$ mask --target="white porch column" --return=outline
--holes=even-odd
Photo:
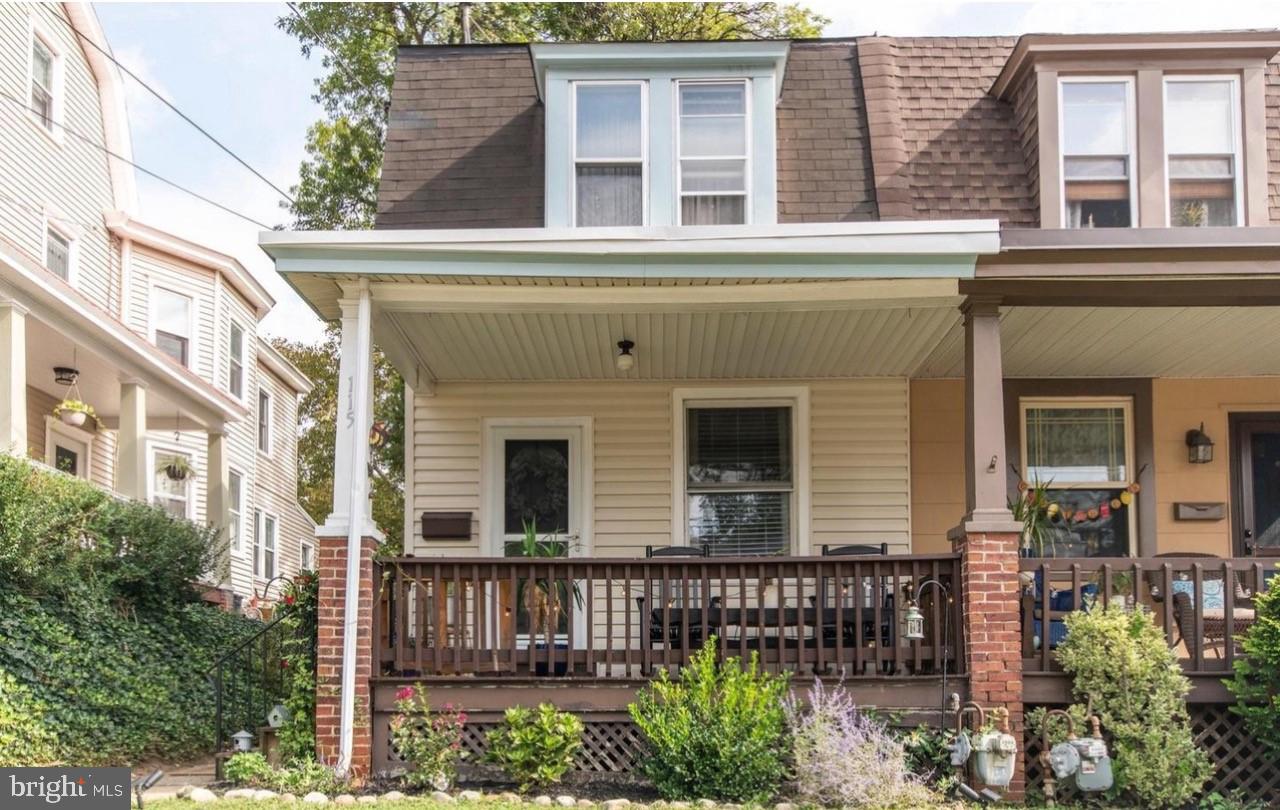
[[[211,431],[207,433],[206,508],[206,523],[221,530],[219,540],[228,543],[227,549],[220,558],[218,571],[213,572],[219,581],[226,581],[230,577],[229,564],[229,538],[227,531],[230,525],[230,486],[228,452],[226,436],[222,432]]]
[[[130,380],[121,383],[120,396],[120,413],[117,445],[118,455],[116,474],[116,489],[121,494],[139,501],[146,501],[149,475],[146,441],[147,426],[146,405],[146,385],[140,381]]]
[[[966,476],[966,521],[1008,521],[1012,519],[1007,504],[1007,467],[1005,435],[1003,382],[998,301],[970,298],[962,306],[965,328],[966,390],[965,394],[966,420],[965,468]]]
[[[339,303],[342,312],[338,388],[338,397],[332,511],[318,531],[321,536],[346,535],[353,522],[367,536],[371,536],[373,529],[368,502],[368,438],[372,420],[373,385],[372,380],[371,303],[366,283],[355,292],[357,297],[341,299]],[[356,499],[361,508],[352,521],[350,513],[353,489],[364,493],[362,498]]]
[[[27,310],[15,301],[3,300],[0,304],[0,451],[7,451],[22,458],[28,455],[26,392],[26,332],[25,317]]]

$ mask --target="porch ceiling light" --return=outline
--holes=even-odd
[[[77,368],[62,366],[53,367],[54,378],[56,384],[69,386],[77,383],[79,372]]]
[[[1204,432],[1204,425],[1202,422],[1199,428],[1186,431],[1186,442],[1188,449],[1188,459],[1190,463],[1197,464],[1210,463],[1213,459],[1214,441]]]
[[[631,353],[635,345],[631,340],[624,339],[617,342],[619,353],[615,359],[615,363],[617,370],[624,373],[630,371],[635,366],[635,356]]]

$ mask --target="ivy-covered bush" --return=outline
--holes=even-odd
[[[1073,613],[1066,618],[1067,636],[1056,653],[1063,667],[1072,677],[1075,700],[1090,704],[1114,742],[1116,794],[1141,807],[1162,808],[1183,806],[1197,795],[1213,771],[1206,753],[1196,746],[1185,701],[1191,687],[1165,637],[1145,607],[1129,610],[1115,604],[1107,608]]]
[[[790,731],[796,793],[804,804],[825,807],[914,808],[931,806],[937,799],[922,778],[909,771],[907,753],[902,742],[894,736],[885,723],[859,708],[842,685],[828,691],[819,680],[815,680],[807,703],[793,692],[784,706]]]
[[[1276,757],[1280,757],[1280,576],[1272,576],[1267,589],[1255,598],[1254,605],[1256,620],[1243,635],[1243,656],[1235,658],[1234,677],[1225,683],[1238,701],[1231,709],[1243,718],[1252,737],[1268,748]]]
[[[497,765],[525,791],[558,783],[572,766],[574,757],[581,746],[583,727],[581,720],[570,713],[557,711],[553,705],[544,703],[535,708],[515,707],[505,710],[503,724],[486,735],[488,744],[487,758]]]
[[[404,777],[405,783],[412,787],[431,787],[437,790],[447,790],[457,779],[457,761],[466,755],[461,749],[462,734],[467,718],[465,712],[446,704],[441,711],[431,711],[425,688],[419,684],[400,688],[396,695],[397,714],[392,718],[390,725],[391,739],[395,748],[404,758],[408,767]]]
[[[287,684],[284,704],[290,715],[279,731],[278,743],[283,761],[310,761],[315,757],[315,734],[316,648],[318,624],[318,579],[313,572],[301,572],[286,585],[282,595],[283,613],[280,621],[284,634],[282,643],[281,660]]]
[[[214,533],[145,505],[115,500],[88,483],[39,468],[12,456],[0,454],[0,740],[10,732],[23,741],[21,746],[0,745],[11,764],[26,765],[56,760],[92,765],[133,763],[146,758],[176,759],[208,752],[213,740],[214,697],[206,674],[217,656],[260,625],[195,601],[194,580],[220,556]],[[26,730],[39,725],[45,735]]]
[[[760,670],[756,653],[744,668],[736,657],[716,663],[716,640],[711,637],[674,682],[663,669],[651,685],[640,691],[628,710],[649,745],[642,767],[664,798],[675,800],[708,799],[732,802],[762,801],[775,793],[784,775],[788,752],[783,701],[787,693],[787,676],[773,676]]]

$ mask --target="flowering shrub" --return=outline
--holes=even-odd
[[[662,669],[656,680],[637,694],[636,702],[629,707],[631,717],[645,737],[650,749],[642,767],[666,800],[713,799],[730,802],[763,801],[775,792],[784,775],[787,738],[782,704],[787,688],[787,676],[774,676],[760,670],[756,653],[745,668],[736,657],[717,664],[715,638],[711,638],[693,657],[689,666],[680,671],[680,680],[673,683]]]
[[[506,709],[503,725],[486,735],[489,744],[488,759],[502,767],[505,773],[516,781],[522,791],[559,782],[572,765],[574,757],[580,747],[583,728],[581,720],[572,714],[557,711],[553,705],[544,702],[536,710],[520,707]]]
[[[318,595],[318,578],[312,572],[300,572],[286,586],[283,593],[284,612],[281,621],[289,631],[282,642],[281,666],[287,687],[284,702],[289,717],[278,733],[282,759],[286,761],[308,761],[315,757],[315,736],[314,727],[316,682],[315,671],[315,655],[318,621],[317,607]]]
[[[793,692],[785,703],[787,721],[791,733],[797,795],[807,804],[840,807],[913,808],[933,804],[936,798],[920,777],[908,771],[905,747],[882,722],[858,708],[842,685],[827,691],[820,681],[814,681],[808,706]]]
[[[394,746],[405,758],[409,766],[403,780],[411,787],[432,787],[438,790],[446,790],[457,778],[457,761],[465,755],[461,748],[462,732],[467,719],[465,713],[447,704],[442,711],[433,712],[429,706],[425,689],[420,685],[402,687],[396,694],[396,705],[398,712],[391,720],[391,735]]]

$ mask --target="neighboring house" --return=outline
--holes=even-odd
[[[236,259],[147,225],[137,220],[129,138],[121,80],[90,5],[29,3],[0,7],[0,178],[0,419],[0,449],[25,455],[124,496],[156,503],[177,516],[222,528],[230,547],[230,563],[210,582],[234,604],[261,592],[270,579],[313,565],[313,526],[296,501],[297,399],[311,389],[305,377],[259,336],[258,325],[275,301]],[[81,398],[95,409],[101,427],[67,425],[52,413],[65,397]],[[194,467],[195,477],[175,482],[163,470],[176,455]]]
[[[375,231],[265,233],[260,241],[299,292],[343,331],[335,512],[321,529],[323,592],[368,603],[374,582],[395,610],[358,613],[375,645],[325,646],[320,655],[343,663],[359,705],[319,729],[323,751],[362,767],[368,726],[348,724],[373,694],[372,767],[385,767],[388,696],[399,678],[434,674],[433,699],[451,699],[449,676],[460,671],[505,687],[462,693],[475,720],[518,697],[518,676],[585,675],[563,697],[611,719],[655,666],[678,666],[709,632],[733,653],[761,652],[768,668],[845,675],[863,703],[936,707],[940,661],[953,660],[956,691],[1009,712],[1017,729],[1026,703],[1067,702],[1067,681],[1051,672],[1064,612],[1082,604],[1081,583],[1153,605],[1199,686],[1193,701],[1218,701],[1234,647],[1215,660],[1203,652],[1233,622],[1221,563],[1154,554],[1241,555],[1280,547],[1280,266],[1280,35],[1278,31],[1134,35],[850,39],[786,42],[575,44],[401,48],[395,77]],[[375,342],[407,379],[405,548],[415,556],[381,568],[341,564],[375,540],[364,499],[370,341]],[[1008,508],[1036,480],[1050,485],[1056,520],[1044,570],[1019,559],[1023,528]],[[907,643],[906,605],[928,578],[947,583],[958,603],[955,630],[933,593],[922,598],[927,641]],[[563,541],[564,561],[512,561],[525,520]],[[1262,563],[1231,559],[1246,596],[1262,584]],[[560,577],[562,597],[518,602],[514,594]],[[851,544],[867,557],[822,557],[827,547]],[[1191,596],[1217,574],[1217,604]]]

